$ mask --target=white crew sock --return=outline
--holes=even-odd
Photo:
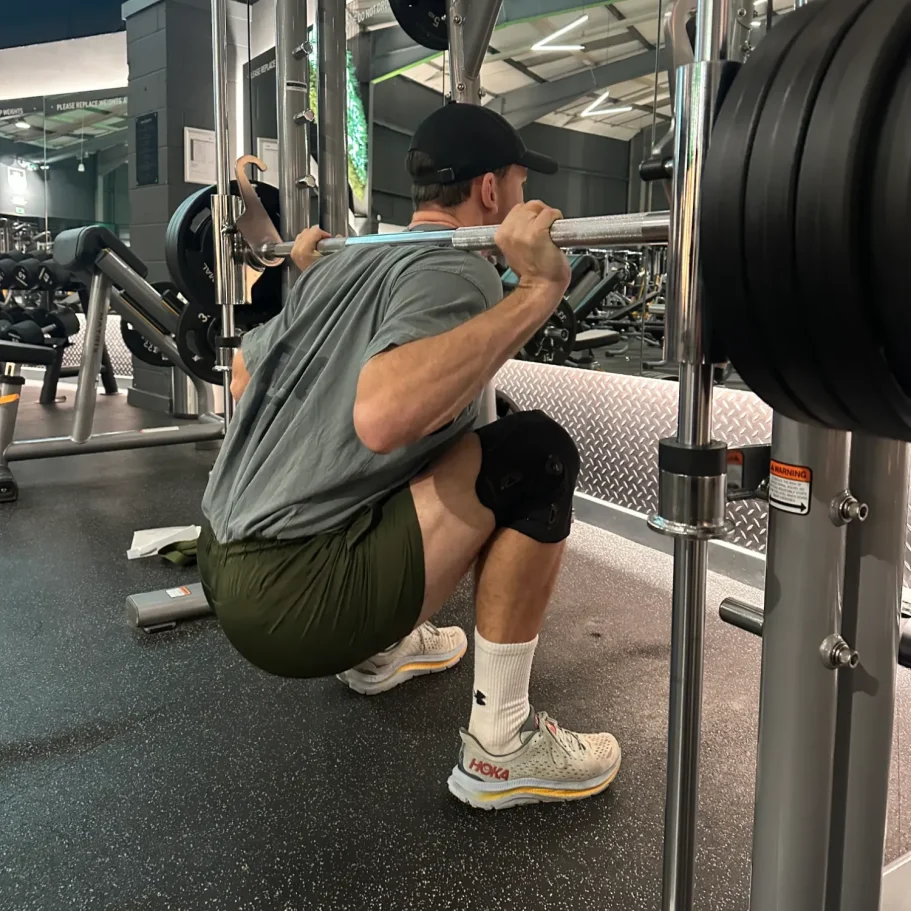
[[[475,668],[473,702],[468,730],[488,752],[500,755],[519,749],[522,744],[518,733],[530,714],[528,690],[532,664],[538,639],[523,643],[492,643],[483,638],[476,628],[475,633]]]

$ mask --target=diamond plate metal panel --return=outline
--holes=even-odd
[[[583,456],[579,491],[647,515],[657,509],[657,441],[676,432],[677,384],[666,381],[511,360],[499,373],[495,382],[523,408],[541,408],[568,429]],[[771,435],[771,410],[751,392],[718,388],[714,398],[714,437],[730,444],[767,443]],[[744,501],[732,504],[728,510],[735,527],[728,541],[757,552],[766,551],[767,506],[759,501]],[[905,552],[904,585],[911,586],[911,530],[909,526]]]
[[[120,328],[120,318],[115,315],[108,315],[105,336],[107,347],[114,369],[115,375],[122,378],[131,378],[133,371],[132,355],[124,344]],[[72,347],[68,348],[64,354],[63,365],[78,367],[81,363],[85,321],[85,316],[79,313],[80,331],[75,337],[71,337]]]

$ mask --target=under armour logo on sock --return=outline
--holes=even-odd
[[[480,706],[486,706],[486,695],[478,689],[474,695],[475,702]]]

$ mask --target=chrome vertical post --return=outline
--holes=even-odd
[[[479,74],[472,76],[465,72],[464,23],[468,5],[467,0],[449,0],[448,6],[450,73],[450,90],[453,101],[460,103],[480,104],[480,81]]]
[[[235,337],[234,306],[244,301],[243,266],[235,255],[235,240],[234,227],[241,210],[240,198],[230,194],[231,170],[227,100],[228,80],[227,45],[227,0],[212,0],[213,95],[215,119],[215,141],[216,194],[212,198],[212,214],[215,260],[215,278],[216,300],[221,305],[221,320],[220,335],[228,343],[218,346],[218,368],[224,375],[222,394],[225,424],[233,417],[234,403],[230,390]]]
[[[316,117],[310,106],[310,79],[309,58],[312,48],[308,40],[307,3],[296,0],[275,0],[277,122],[278,126],[279,197],[282,236],[292,240],[310,225],[310,191],[314,184],[310,171],[310,146],[309,125]],[[297,275],[294,265],[289,261],[284,267],[283,283],[286,291]]]
[[[676,71],[674,157],[667,321],[667,358],[680,364],[677,438],[661,442],[659,453],[660,486],[658,515],[648,521],[652,529],[675,536],[672,606],[672,630],[662,911],[690,911],[693,905],[700,763],[706,581],[708,540],[726,534],[729,526],[725,516],[724,446],[712,442],[712,369],[706,358],[702,327],[699,218],[702,177],[713,125],[720,61],[726,54],[730,17],[729,0],[700,0],[697,9],[697,33],[694,63],[682,66]]]
[[[452,100],[458,103],[481,104],[480,70],[500,8],[502,0],[476,0],[472,3],[467,0],[448,0],[447,13],[449,28],[449,53],[451,92]],[[497,420],[495,386],[492,381],[482,391],[479,420],[485,424]]]
[[[345,0],[317,0],[318,89],[318,173],[320,226],[334,236],[349,234],[348,214],[349,208],[347,158],[347,64],[346,11]]]

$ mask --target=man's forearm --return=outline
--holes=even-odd
[[[372,358],[361,374],[355,411],[355,425],[365,444],[380,451],[387,451],[418,440],[448,423],[466,408],[506,361],[528,341],[552,313],[562,294],[560,287],[549,285],[521,286],[490,310],[443,334],[410,343]]]

